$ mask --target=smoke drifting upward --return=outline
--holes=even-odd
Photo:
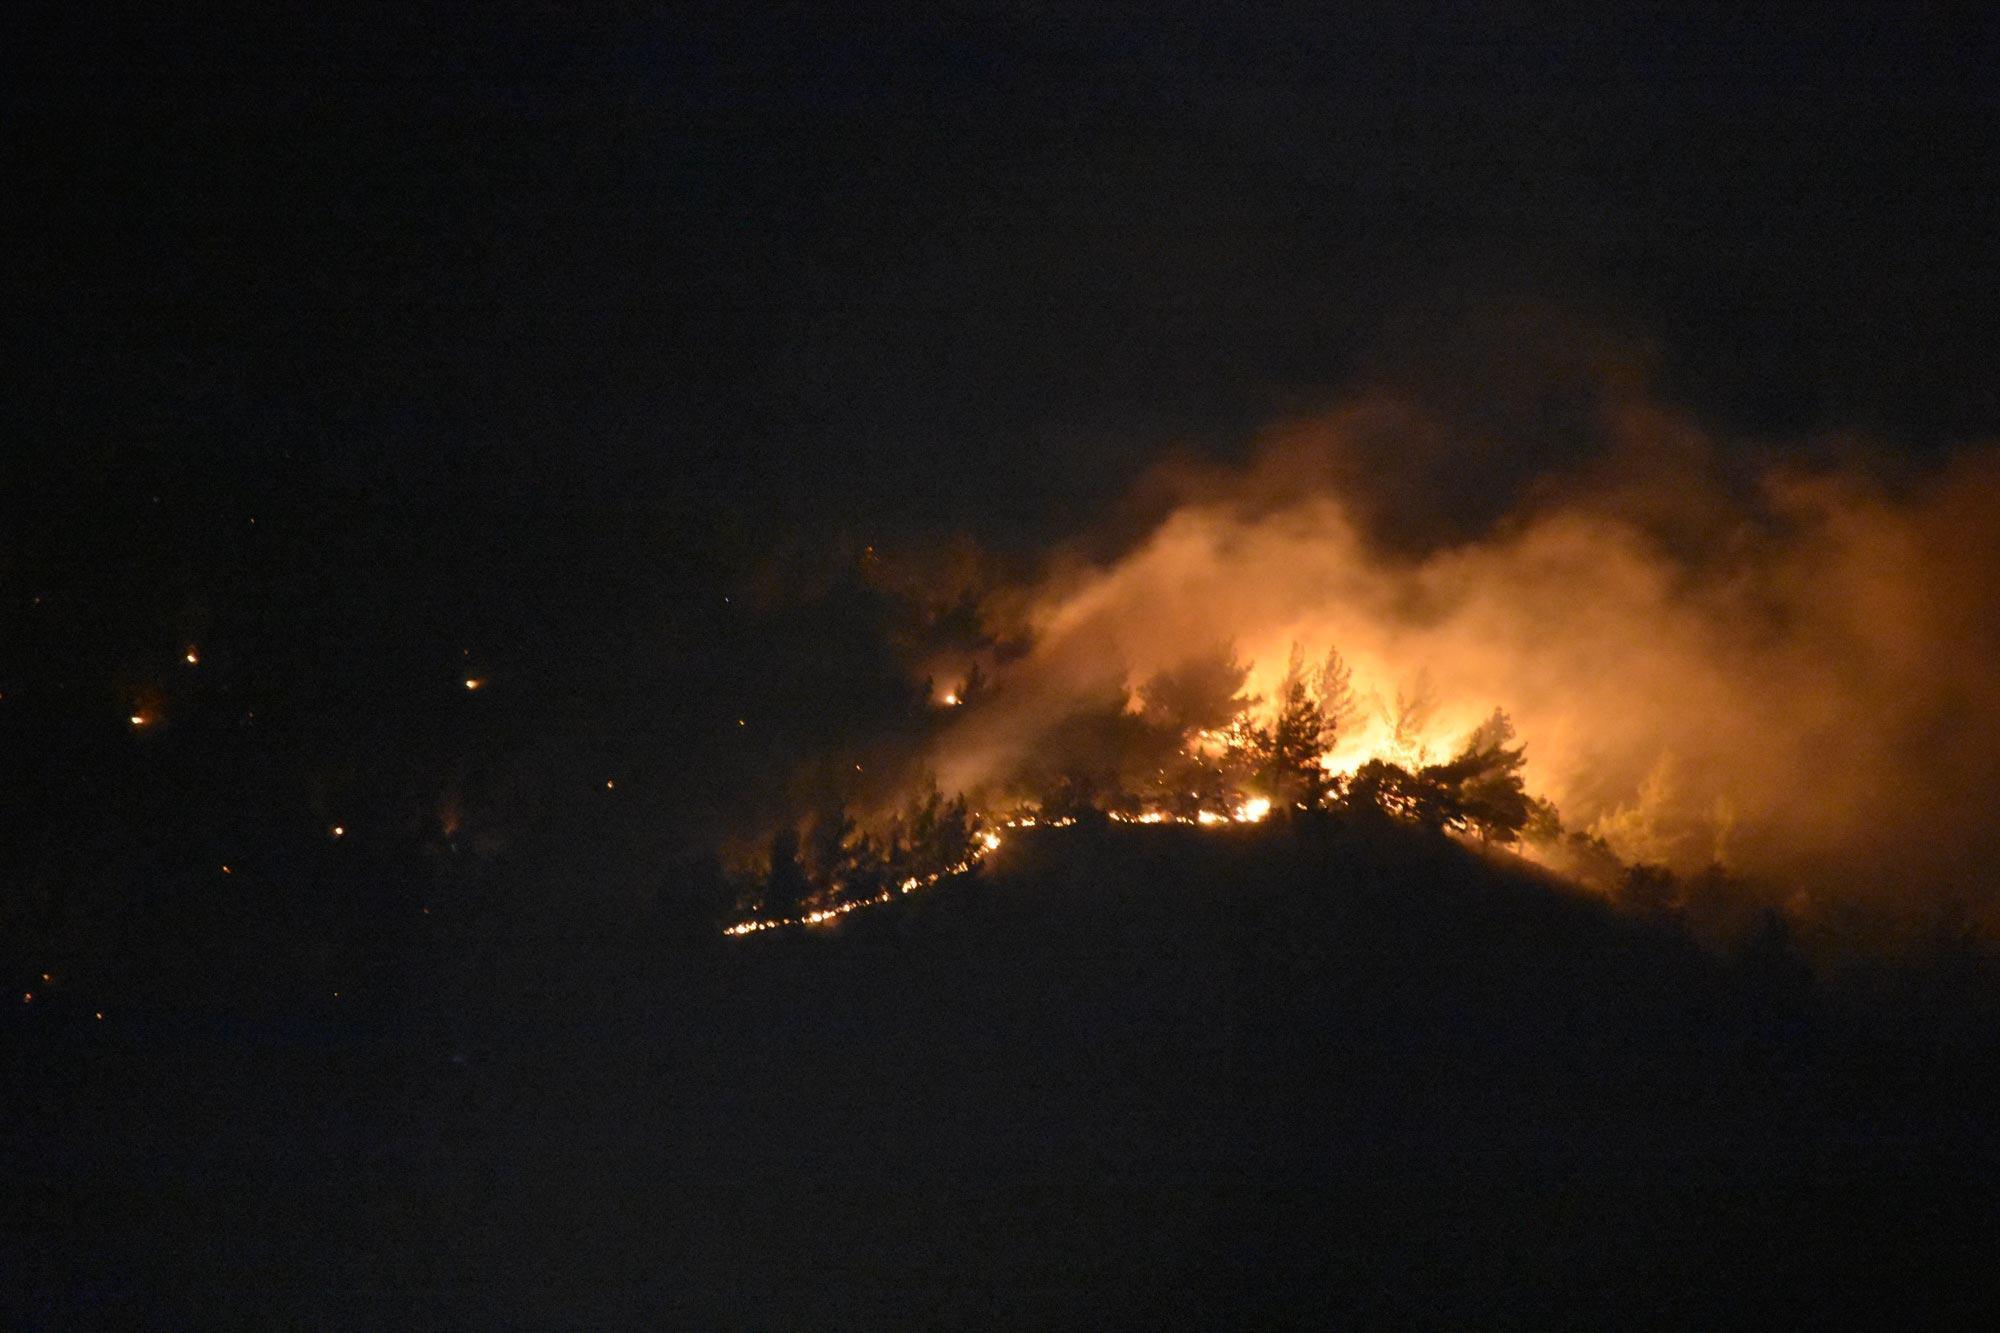
[[[1058,554],[1037,579],[986,598],[988,632],[1020,650],[987,657],[990,701],[945,734],[934,760],[945,788],[975,790],[1025,761],[1063,721],[1227,641],[1251,670],[1250,689],[1270,699],[1295,643],[1311,658],[1337,647],[1365,705],[1329,761],[1342,769],[1393,748],[1396,701],[1415,705],[1416,740],[1441,756],[1496,706],[1509,710],[1527,747],[1529,789],[1556,802],[1568,828],[1596,833],[1624,858],[1696,869],[1717,861],[1799,904],[1932,907],[1958,901],[1992,921],[1998,854],[1991,807],[2000,777],[2000,450],[1968,448],[1915,476],[1849,440],[1837,465],[1766,447],[1753,456],[1615,376],[1597,378],[1588,449],[1520,484],[1468,533],[1450,465],[1461,423],[1401,392],[1373,391],[1331,413],[1274,428],[1242,468],[1165,468],[1137,488],[1154,518],[1114,556]]]

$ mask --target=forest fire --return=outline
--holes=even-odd
[[[1271,433],[1245,468],[1166,471],[1143,487],[1158,516],[1111,555],[1055,552],[1038,575],[959,582],[970,645],[918,657],[923,705],[836,798],[840,810],[800,819],[777,861],[796,861],[798,876],[760,858],[735,898],[760,921],[830,920],[862,901],[887,901],[924,821],[897,792],[950,792],[969,831],[1094,816],[1121,823],[1203,828],[1365,812],[1497,845],[1605,892],[1618,892],[1633,873],[1727,877],[1763,902],[1866,901],[1871,911],[1959,897],[1988,912],[1973,886],[1987,882],[1977,794],[2000,784],[2000,688],[1984,665],[2000,654],[1987,573],[2000,567],[2000,454],[1966,451],[1932,476],[1891,486],[1862,470],[1772,466],[1748,479],[1724,474],[1714,439],[1687,418],[1614,388],[1598,404],[1603,441],[1590,469],[1543,480],[1492,521],[1440,533],[1421,500],[1394,492],[1406,456],[1440,448],[1441,427],[1410,403],[1369,400]],[[919,883],[965,857],[950,836],[919,858]],[[895,580],[895,560],[876,552],[869,577]],[[1646,459],[1630,481],[1615,461]]]
[[[1159,760],[1149,778],[1082,769],[1025,775],[1035,786],[1031,800],[988,787],[980,799],[1009,801],[1016,812],[996,817],[972,808],[963,794],[945,802],[935,787],[873,832],[859,828],[843,809],[817,817],[804,832],[782,827],[772,839],[760,883],[743,886],[737,897],[757,911],[724,929],[737,938],[785,927],[822,925],[963,875],[1004,844],[999,830],[1071,827],[1087,816],[1115,824],[1213,829],[1265,823],[1277,812],[1302,818],[1366,805],[1371,809],[1454,833],[1511,844],[1539,805],[1524,795],[1518,772],[1523,759],[1504,714],[1497,712],[1473,732],[1453,763],[1404,770],[1376,753],[1344,774],[1333,767],[1339,725],[1355,711],[1350,671],[1335,652],[1309,670],[1295,650],[1271,710],[1239,692],[1249,670],[1225,661],[1148,688],[1137,710],[1120,708],[1125,749]],[[1196,704],[1201,686],[1220,693]],[[1227,712],[1226,725],[1197,725]]]

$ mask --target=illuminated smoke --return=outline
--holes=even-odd
[[[1623,857],[1694,869],[1717,861],[1797,902],[1929,905],[1953,900],[1992,909],[1996,845],[1991,807],[2000,771],[2000,450],[1967,447],[1915,477],[1848,441],[1839,467],[1763,447],[1754,470],[1731,462],[1751,452],[1619,383],[1595,402],[1592,450],[1513,487],[1499,516],[1438,538],[1425,513],[1426,487],[1448,488],[1451,423],[1386,393],[1271,431],[1242,468],[1161,470],[1136,488],[1155,518],[1109,559],[1058,553],[1042,577],[985,599],[990,632],[1026,650],[988,656],[989,696],[948,729],[933,759],[945,788],[975,790],[1028,760],[1060,724],[1225,641],[1251,669],[1250,690],[1270,699],[1293,644],[1346,657],[1362,707],[1331,758],[1341,768],[1372,755],[1438,757],[1497,706],[1509,710],[1527,747],[1529,789],[1555,801],[1570,829],[1596,832]]]

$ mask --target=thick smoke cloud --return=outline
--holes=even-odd
[[[1345,764],[1386,748],[1396,701],[1433,700],[1422,737],[1441,752],[1498,705],[1510,711],[1528,748],[1530,788],[1556,802],[1568,827],[1598,833],[1623,857],[1695,869],[1716,861],[1800,905],[1930,906],[1957,901],[1990,918],[1996,891],[1993,806],[2000,772],[2000,449],[1969,447],[1917,470],[1855,440],[1782,450],[1723,438],[1643,392],[1641,375],[1588,371],[1588,446],[1514,470],[1491,460],[1506,440],[1478,441],[1467,477],[1451,475],[1465,420],[1401,387],[1379,387],[1334,410],[1272,428],[1241,467],[1166,466],[1134,488],[1148,521],[1108,557],[1099,533],[1052,559],[1041,577],[989,595],[984,610],[994,639],[1024,645],[984,663],[995,684],[989,703],[946,734],[934,759],[945,786],[972,789],[1022,762],[1060,721],[1226,640],[1252,668],[1251,686],[1269,698],[1295,642],[1312,654],[1337,646],[1373,705],[1335,754]]]

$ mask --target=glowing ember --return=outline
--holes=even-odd
[[[190,645],[187,649],[184,655],[184,660],[191,665],[198,664],[200,659],[198,651],[194,646]]]
[[[468,692],[476,691],[483,687],[485,682],[482,678],[469,677],[464,680],[464,687]]]

